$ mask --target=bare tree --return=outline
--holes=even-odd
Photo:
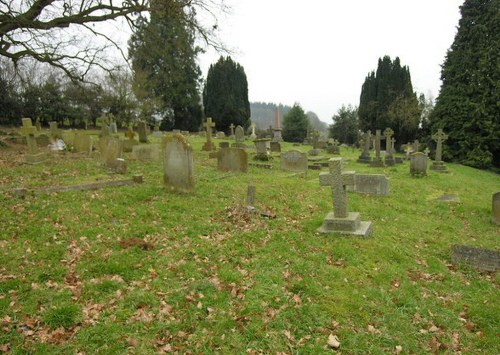
[[[114,48],[125,58],[120,45],[108,28],[104,28],[101,24],[123,19],[133,28],[137,16],[152,10],[180,6],[184,9],[181,13],[205,42],[216,47],[218,42],[214,40],[213,31],[217,26],[205,27],[197,20],[198,12],[210,13],[212,20],[217,20],[212,10],[219,2],[215,0],[68,0],[0,0],[0,56],[8,58],[16,64],[24,58],[32,58],[62,70],[73,80],[84,80],[92,67],[99,67],[109,72],[116,64],[109,54],[109,49]]]

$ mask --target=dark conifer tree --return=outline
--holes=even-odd
[[[288,142],[303,142],[307,135],[307,131],[309,126],[309,121],[307,116],[302,108],[296,103],[289,112],[284,116],[283,121],[283,132],[282,130],[283,139]]]
[[[461,17],[454,41],[446,56],[441,72],[442,86],[433,111],[430,118],[432,131],[442,128],[449,136],[446,145],[445,157],[453,159],[470,166],[481,168],[487,168],[493,166],[500,167],[500,0],[466,0],[461,7]]]

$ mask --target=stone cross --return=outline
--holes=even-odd
[[[256,124],[254,123],[251,124],[252,132],[250,136],[250,139],[255,139],[257,137],[255,133]]]
[[[342,158],[338,157],[329,159],[329,173],[320,173],[320,186],[329,186],[332,188],[333,204],[334,217],[339,218],[344,218],[348,217],[348,207],[346,185],[354,185],[354,180],[355,172],[342,172]]]
[[[231,136],[234,136],[235,132],[234,131],[235,127],[233,123],[231,123],[230,127],[229,125],[231,132]]]
[[[395,148],[395,143],[396,141],[394,137],[391,139],[391,153],[394,152]]]
[[[211,142],[212,134],[212,128],[215,127],[215,123],[213,122],[211,117],[208,117],[206,122],[204,125],[204,126],[206,129],[206,134],[207,142]]]
[[[435,161],[442,161],[442,142],[445,141],[448,137],[449,136],[445,134],[442,129],[438,129],[437,134],[436,132],[433,136],[432,134],[432,139],[437,142]]]
[[[375,143],[375,156],[377,160],[380,160],[380,154],[381,136],[381,130],[376,130]]]
[[[318,145],[319,137],[320,135],[318,131],[316,130],[314,130],[311,134],[312,140],[312,144],[314,149],[317,149]]]
[[[394,131],[390,128],[386,128],[384,132],[384,135],[386,139],[386,157],[392,157],[392,152],[391,137],[394,135]]]
[[[413,144],[414,150],[414,152],[418,152],[419,151],[420,143],[418,140],[415,140]]]
[[[37,150],[37,145],[36,141],[35,136],[36,127],[33,126],[30,118],[23,118],[22,121],[22,126],[21,130],[22,134],[26,137],[27,147],[28,145],[28,150],[30,154],[35,154]]]

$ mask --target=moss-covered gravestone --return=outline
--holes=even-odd
[[[175,134],[171,136],[164,137],[162,142],[163,148],[163,170],[164,183],[166,187],[172,190],[182,192],[189,192],[193,191],[195,186],[194,173],[194,168],[192,148],[183,135],[179,134]]]
[[[321,186],[330,186],[332,190],[333,204],[333,211],[327,214],[322,225],[317,231],[321,233],[333,233],[362,236],[368,236],[371,232],[371,222],[364,222],[360,220],[360,214],[357,212],[348,212],[348,206],[346,186],[354,184],[355,172],[342,172],[342,158],[333,158],[329,160],[329,172],[321,173],[319,177]]]

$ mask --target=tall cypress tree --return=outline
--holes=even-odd
[[[288,142],[303,142],[307,135],[307,131],[309,126],[310,126],[308,118],[303,109],[296,102],[291,110],[286,113],[283,119],[283,139]]]
[[[373,71],[368,74],[362,86],[358,111],[359,115],[359,122],[361,130],[368,130],[383,129],[390,126],[394,131],[396,139],[399,144],[406,142],[415,138],[417,133],[419,121],[420,113],[417,96],[413,91],[409,67],[400,65],[400,60],[397,56],[393,62],[389,56],[384,56],[383,58],[379,58],[376,72]]]
[[[481,168],[487,168],[493,166],[500,167],[500,9],[500,0],[466,0],[461,7],[461,16],[457,33],[453,43],[446,56],[441,72],[442,86],[430,119],[433,132],[442,127],[448,134],[446,157],[453,159],[470,166]]]
[[[247,129],[250,124],[250,104],[248,98],[248,87],[247,78],[243,67],[239,64],[235,62],[229,57],[225,58],[221,56],[216,64],[211,65],[208,72],[205,86],[203,92],[203,101],[205,116],[213,118],[217,125],[218,130],[228,131],[231,124],[240,125]]]

